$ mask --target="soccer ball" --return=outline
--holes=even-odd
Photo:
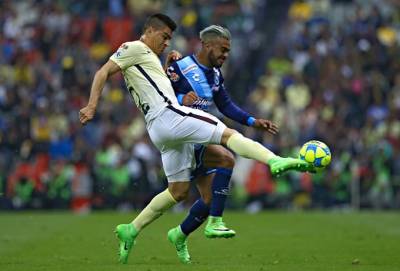
[[[326,166],[330,164],[331,160],[331,153],[329,147],[324,143],[320,141],[314,140],[313,140],[306,142],[301,148],[299,154],[299,158],[309,163],[313,164],[314,168],[315,166],[316,171],[320,171],[324,169]]]

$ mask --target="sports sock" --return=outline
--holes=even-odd
[[[272,158],[274,158],[276,155],[268,149],[259,143],[245,137],[239,133],[235,133],[231,135],[227,142],[227,146],[236,153],[243,157],[257,160],[265,164]]]
[[[162,215],[162,214],[173,206],[177,203],[167,188],[166,190],[160,193],[154,197],[151,201],[141,212],[132,222],[136,230],[139,232],[145,227],[152,222]]]
[[[209,206],[208,206],[204,203],[202,199],[198,199],[192,206],[187,217],[185,219],[180,225],[182,232],[187,236],[192,232],[198,228],[205,220],[207,217],[209,213]]]
[[[212,200],[210,210],[210,216],[216,216],[221,217],[225,208],[225,204],[227,196],[229,193],[229,186],[230,180],[232,173],[232,169],[221,168],[217,168],[215,176],[212,183]]]

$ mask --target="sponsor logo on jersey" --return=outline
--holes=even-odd
[[[184,75],[191,71],[192,70],[197,69],[197,65],[196,64],[192,64],[190,65],[183,70],[182,69],[182,74],[184,74]]]

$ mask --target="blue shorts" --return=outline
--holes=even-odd
[[[194,150],[196,162],[196,166],[194,170],[192,170],[191,174],[190,179],[193,180],[199,176],[205,176],[216,172],[217,168],[208,168],[204,167],[203,163],[203,159],[204,153],[206,149],[206,146],[201,144],[195,144],[194,146]]]

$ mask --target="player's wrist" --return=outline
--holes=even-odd
[[[179,104],[182,105],[183,105],[183,99],[185,95],[183,94],[178,94],[177,99]]]
[[[256,121],[257,120],[253,117],[248,117],[247,121],[247,125],[250,126],[254,126],[254,125]]]

